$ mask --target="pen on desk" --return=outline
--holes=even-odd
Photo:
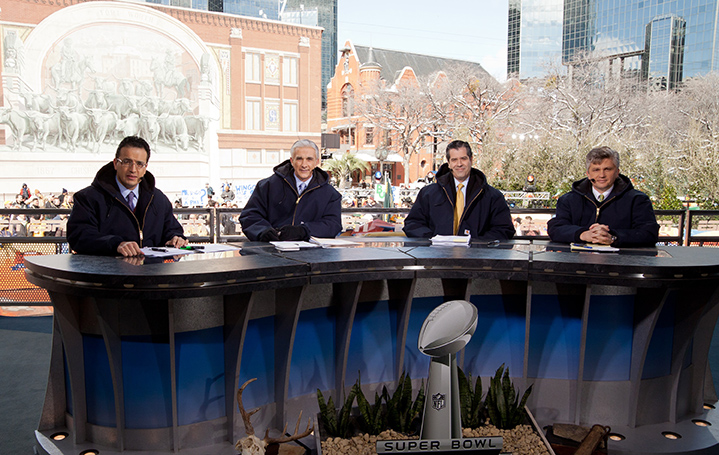
[[[152,248],[149,248],[153,251],[162,252],[167,252],[167,250],[163,248],[150,247]]]

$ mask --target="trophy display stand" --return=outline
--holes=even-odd
[[[462,438],[460,400],[456,353],[466,346],[477,327],[478,313],[473,304],[463,300],[457,300],[444,303],[433,310],[424,321],[418,339],[418,348],[422,353],[431,357],[420,436],[420,440],[408,441],[377,441],[376,448],[378,453],[422,453],[445,454],[465,453],[500,454],[503,441],[501,437],[474,438]]]

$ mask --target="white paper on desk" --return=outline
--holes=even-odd
[[[440,235],[436,235],[430,239],[433,246],[468,246],[472,237],[468,236],[441,235]]]
[[[143,247],[141,250],[145,257],[170,257],[178,255],[183,255],[192,253],[192,250],[185,250],[177,248],[169,247],[154,247],[156,249],[160,249],[163,251],[157,251],[153,250],[153,247]]]
[[[319,247],[319,245],[303,241],[271,241],[270,243],[275,246],[278,251],[297,251],[301,248],[315,248]]]
[[[201,245],[189,245],[187,246],[203,247],[198,251],[194,251],[197,252],[211,253],[227,251],[239,250],[241,248],[226,244],[203,244]]]
[[[310,241],[317,246],[326,247],[348,247],[358,245],[361,243],[343,239],[335,238],[325,238],[311,237]]]
[[[601,252],[616,252],[620,251],[620,248],[609,246],[611,245],[597,244],[586,244],[572,243],[570,246],[571,251],[578,251]]]

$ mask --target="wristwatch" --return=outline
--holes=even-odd
[[[618,238],[614,235],[612,235],[611,237],[611,241],[612,245],[616,240]]]

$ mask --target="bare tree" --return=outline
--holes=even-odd
[[[441,122],[439,115],[428,102],[427,92],[430,86],[429,81],[415,80],[417,81],[403,80],[389,87],[379,82],[363,87],[363,93],[362,100],[356,104],[357,108],[367,120],[379,129],[383,131],[390,144],[380,144],[381,147],[395,148],[403,152],[404,178],[405,184],[409,183],[409,164],[413,155],[419,152],[425,145],[426,140],[436,134],[435,125]]]
[[[685,129],[681,130],[682,148],[683,152],[678,161],[688,177],[687,191],[691,192],[703,205],[715,208],[719,198],[719,99],[716,95],[719,90],[719,73],[714,72],[702,77],[698,77],[686,82],[684,90],[679,94],[678,110],[688,121]]]

